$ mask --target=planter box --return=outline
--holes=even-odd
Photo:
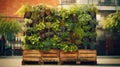
[[[42,58],[42,62],[59,62],[59,50],[55,50],[53,49],[46,52],[44,51],[41,51]]]
[[[47,51],[47,52],[39,50],[23,50],[23,64],[26,64],[24,62],[28,61],[29,62],[37,62],[41,64],[44,64],[44,62],[58,62],[58,64],[62,64],[64,62],[76,62],[76,64],[80,64],[80,62],[94,62],[96,65],[97,61],[97,54],[96,50],[81,49],[77,51],[71,52],[65,52],[61,50],[55,50],[54,49]]]
[[[84,49],[82,50],[78,50],[78,60],[81,62],[97,62],[97,54],[96,50],[89,50],[85,49],[87,50]]]
[[[23,58],[22,63],[22,65],[29,64],[26,62],[38,62],[36,63],[40,64],[42,60],[41,57],[41,51],[39,50],[23,50],[23,55],[22,60]]]
[[[71,52],[65,52],[61,50],[60,53],[60,60],[61,64],[63,62],[70,62],[75,61],[76,63],[77,59],[77,51]]]
[[[50,50],[46,52],[45,51],[37,50],[23,50],[23,59],[22,64],[27,64],[24,62],[37,62],[41,64],[43,64],[45,62],[59,62],[59,50]]]
[[[25,12],[24,17],[25,18],[29,18],[27,19],[31,18],[32,12]]]
[[[41,61],[41,51],[39,50],[23,50],[23,61]]]

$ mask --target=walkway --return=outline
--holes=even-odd
[[[98,63],[97,61],[97,65],[65,65],[67,64],[63,65],[49,65],[51,64],[47,65],[21,65],[22,57],[23,56],[10,56],[8,57],[0,57],[0,67],[120,67],[120,56],[98,56],[97,59]]]

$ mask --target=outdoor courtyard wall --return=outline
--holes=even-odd
[[[53,5],[51,6],[57,7],[59,3],[59,0],[0,0],[0,14],[7,16],[17,17],[17,15],[15,15],[15,12],[23,5],[27,3],[27,4],[36,5],[41,3],[44,4]]]

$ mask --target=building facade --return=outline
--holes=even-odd
[[[3,18],[11,19],[15,19],[21,22],[22,25],[23,20],[23,16],[19,16],[15,14],[16,12],[22,5],[27,4],[33,5],[33,6],[41,3],[42,4],[47,4],[52,6],[57,7],[59,3],[59,0],[0,0],[0,19]],[[18,34],[18,35],[11,36],[9,37],[13,37],[13,41],[11,42],[6,41],[8,42],[7,45],[8,46],[5,46],[4,54],[5,56],[9,56],[14,55],[12,56],[16,55],[14,56],[18,55],[22,55],[22,44],[23,46],[22,40],[23,36],[23,32],[19,33]],[[3,52],[2,54],[3,48],[2,50],[0,45],[0,56],[4,55],[3,54]]]
[[[97,47],[97,51],[98,55],[120,55],[120,51],[118,47],[120,47],[120,46],[119,42],[115,41],[116,43],[117,44],[113,43],[112,38],[113,36],[111,35],[113,34],[102,29],[101,24],[103,19],[107,16],[108,16],[108,14],[116,12],[116,10],[120,10],[120,0],[59,0],[60,2],[59,7],[63,7],[67,8],[68,6],[76,3],[80,5],[87,4],[92,4],[96,6],[98,10],[98,14],[97,12],[96,16],[98,23],[98,24],[96,28],[97,38],[96,37]]]
[[[42,3],[42,4],[46,4],[51,5],[57,7],[59,3],[59,0],[0,0],[0,14],[2,14],[9,17],[17,17],[17,15],[15,15],[15,12],[23,5],[27,3],[27,4],[34,5]]]
[[[41,3],[51,5],[57,7],[66,7],[66,8],[70,5],[72,5],[76,3],[80,5],[85,4],[94,4],[98,9],[98,13],[96,17],[99,23],[99,25],[97,27],[97,40],[96,38],[97,43],[97,47],[98,55],[110,55],[108,54],[113,55],[120,55],[120,52],[119,54],[115,54],[115,53],[112,47],[113,45],[114,44],[109,44],[111,43],[110,40],[108,44],[108,42],[106,42],[106,36],[111,35],[110,33],[106,33],[101,27],[100,24],[101,26],[101,21],[109,14],[115,12],[116,10],[120,10],[120,0],[0,0],[0,14],[2,14],[6,16],[8,18],[15,18],[19,16],[15,15],[15,13],[22,5],[27,3],[33,5],[35,5]],[[106,46],[109,46],[107,45],[111,46],[109,50]],[[108,52],[109,51],[111,52]]]

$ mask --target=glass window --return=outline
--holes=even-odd
[[[71,4],[76,3],[76,0],[61,0],[61,4]]]
[[[120,0],[116,0],[116,5],[120,6]]]
[[[78,1],[78,4],[93,4],[97,5],[98,4],[98,0],[78,0],[80,1],[76,0]]]
[[[104,6],[115,6],[116,5],[116,1],[118,0],[99,0],[99,5]]]
[[[89,4],[92,4],[97,5],[99,0],[89,0]]]
[[[80,0],[79,3],[80,4],[88,4],[89,2],[89,0]]]

